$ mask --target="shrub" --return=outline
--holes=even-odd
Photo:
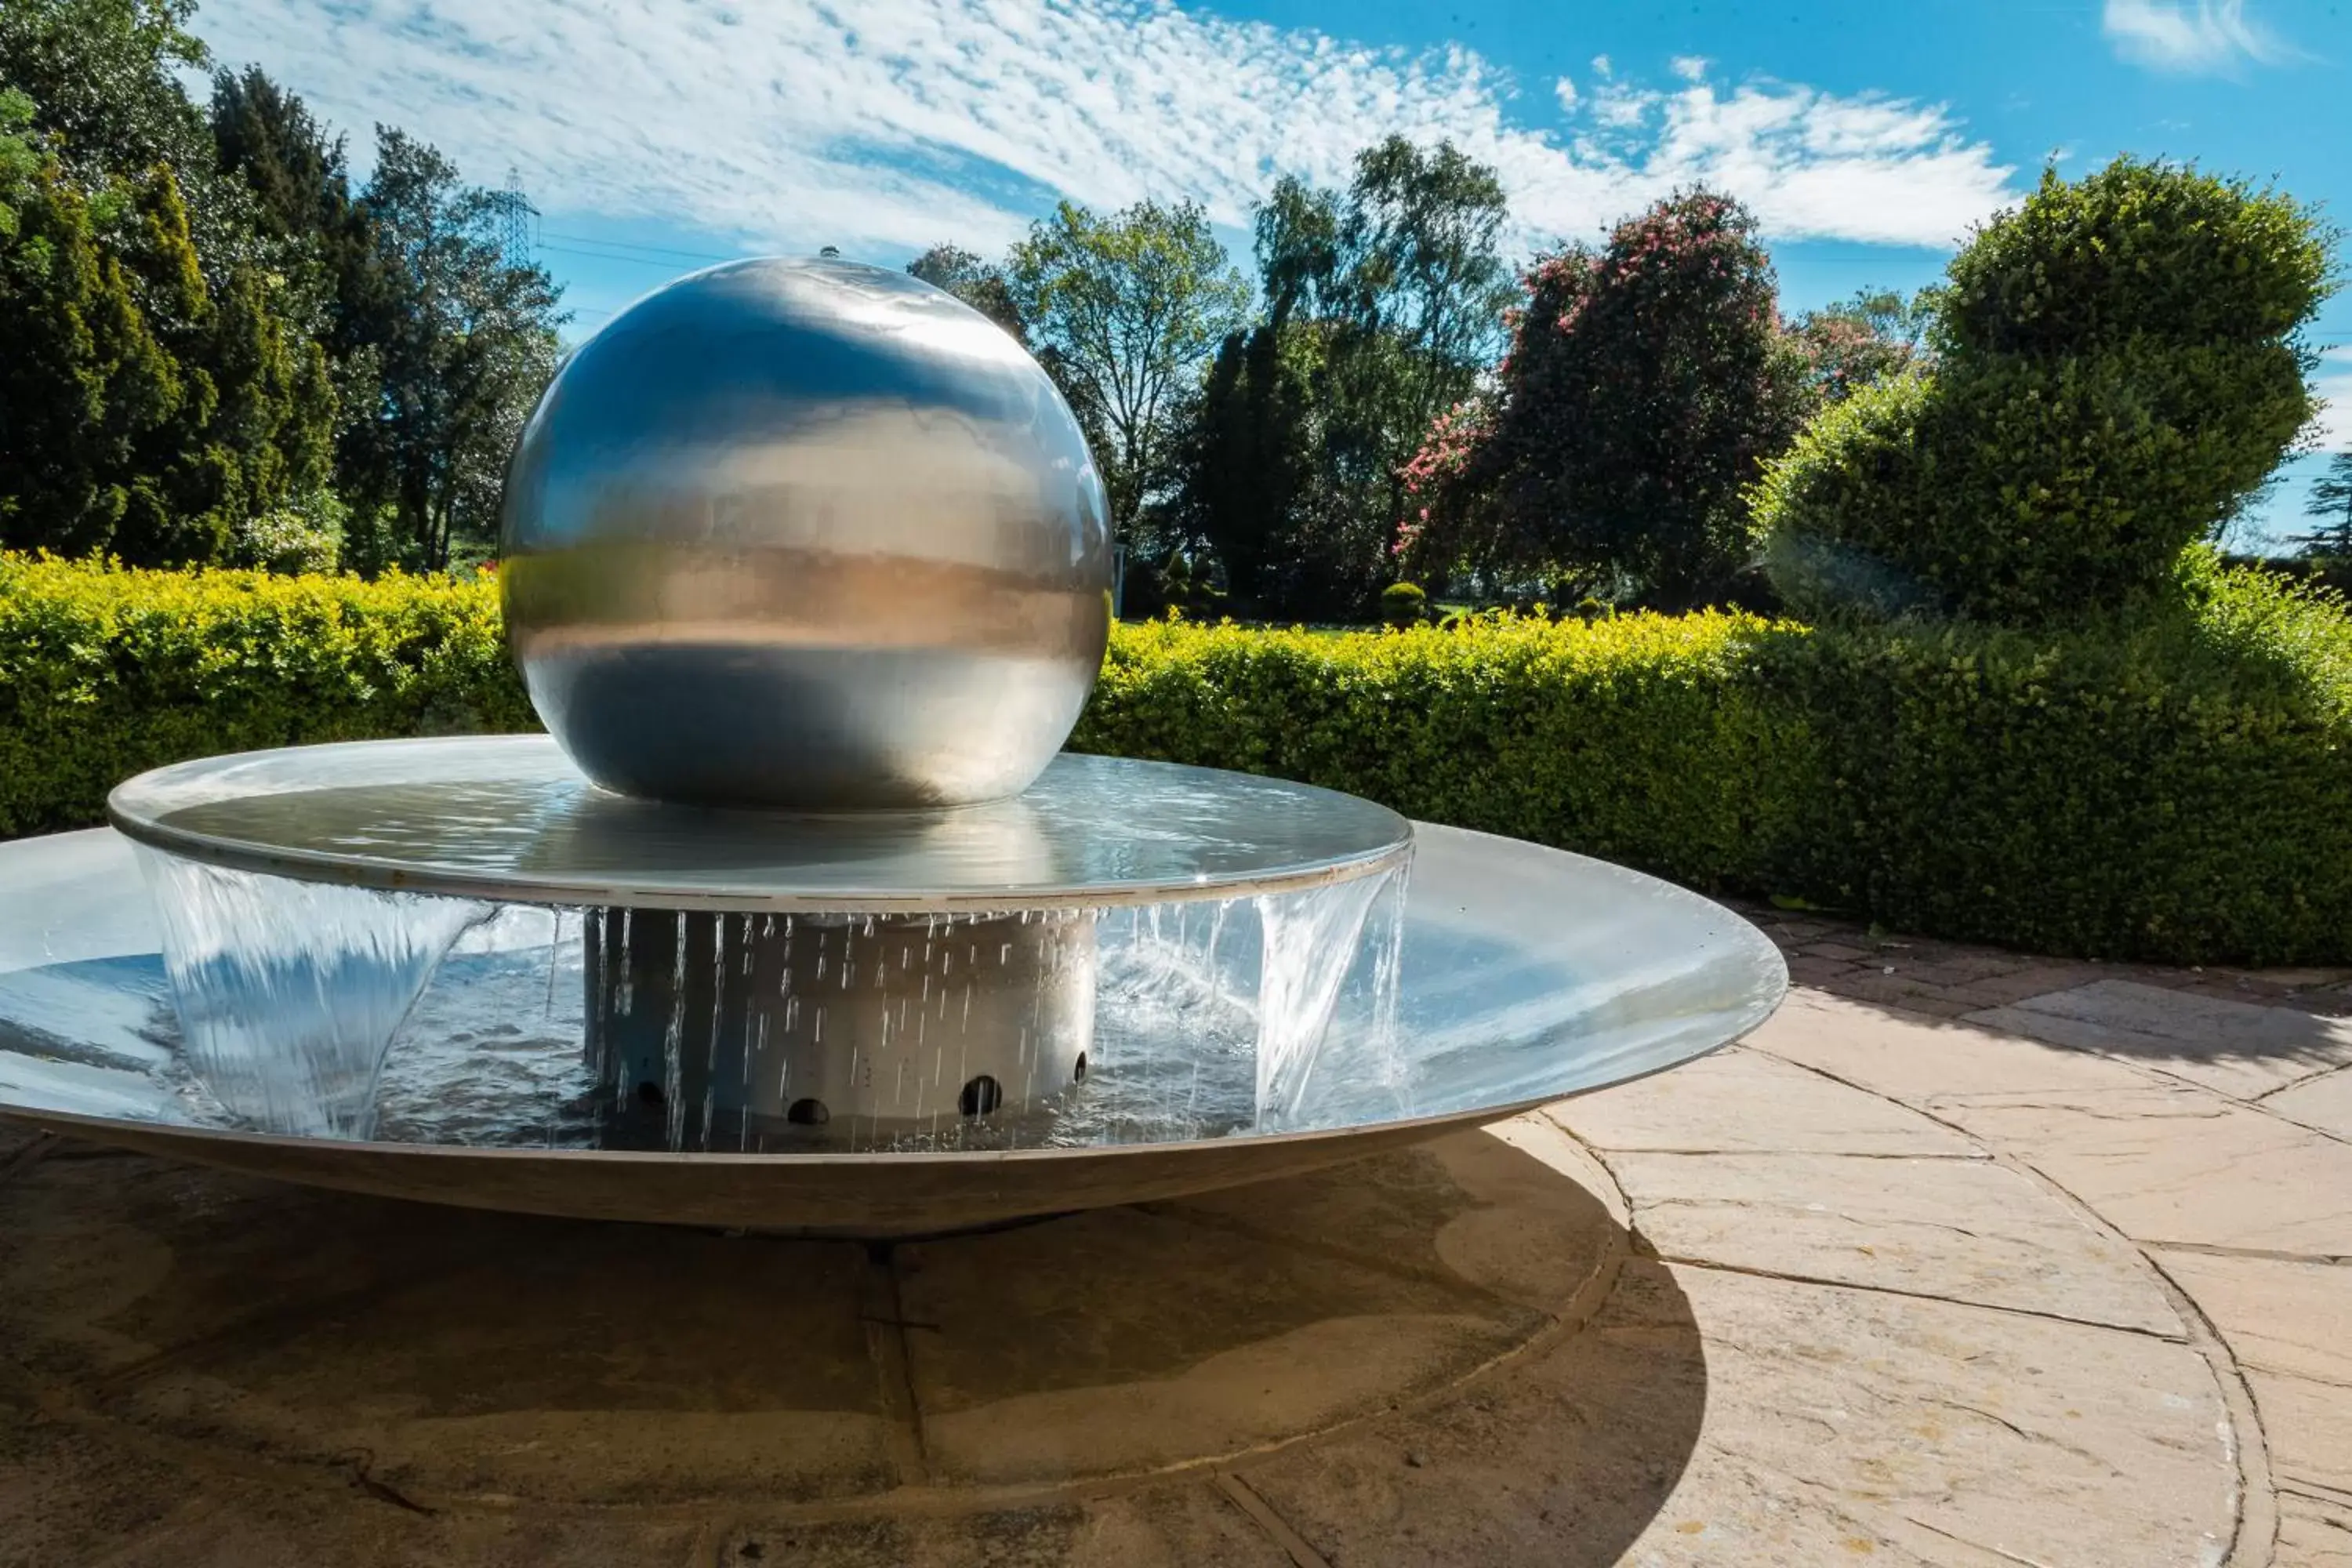
[[[1997,216],[1956,258],[1938,300],[1936,370],[1869,388],[1819,416],[1750,494],[1774,582],[1790,605],[1817,619],[1923,609],[2025,625],[2168,593],[2181,552],[2234,513],[2260,487],[2312,416],[2308,353],[2290,337],[2326,296],[2330,235],[2286,198],[2181,169],[2125,159],[2074,186],[2050,176],[2019,210]]]
[[[2296,353],[2284,344],[2168,346],[2140,339],[2117,348],[2069,356],[1996,355],[1866,387],[1807,426],[1790,454],[1769,468],[1756,495],[1773,582],[1795,610],[1814,619],[1922,609],[2018,624],[2125,602],[2167,585],[2181,552],[2255,491],[2307,416],[2310,405]],[[2234,411],[2200,417],[2199,408]]]
[[[1400,582],[1389,585],[1381,591],[1380,597],[1382,622],[1391,627],[1403,629],[1421,624],[1426,617],[1427,599],[1426,592],[1416,584]]]
[[[2338,599],[2190,552],[2171,600],[2065,630],[1914,621],[1814,629],[1744,615],[1459,617],[1453,628],[1336,635],[1170,622],[1119,626],[1073,747],[1279,774],[1366,795],[1417,816],[1560,845],[1719,891],[1792,895],[1916,931],[2072,953],[2185,962],[2347,962],[2352,955],[2352,627]],[[0,832],[34,832],[96,822],[108,787],[135,771],[191,755],[299,742],[530,727],[532,716],[500,642],[495,590],[486,583],[145,573],[0,556]]]
[[[1891,926],[2055,952],[2171,962],[2344,962],[2352,941],[2352,631],[2339,601],[2309,595],[2262,573],[2215,574],[2192,552],[2186,602],[2059,632],[1927,623],[1823,631],[1774,674],[1824,744],[1821,765],[1784,837],[1773,880],[1816,901],[1866,912]]]
[[[1948,353],[2069,353],[2152,333],[2179,343],[2282,340],[2306,321],[2327,289],[2331,237],[2309,210],[2281,193],[2177,166],[2124,156],[2075,184],[2046,170],[2033,196],[1985,226],[1950,264],[1934,332]]]
[[[1568,847],[1719,891],[1793,895],[1904,929],[2064,953],[2173,962],[2346,962],[2352,947],[2352,629],[2340,603],[2255,573],[2219,573],[2193,552],[2183,602],[2062,631],[1918,622],[1812,630],[1747,616],[1625,616],[1589,623],[1469,616],[1454,630],[1335,637],[1178,625],[1121,629],[1073,745],[1295,777],[1372,796],[1415,816]]]
[[[276,745],[397,735],[534,729],[535,719],[506,653],[492,584],[433,577],[291,577],[248,572],[170,573],[0,554],[0,833],[19,834],[87,826],[100,819],[106,792],[132,773],[195,755]]]

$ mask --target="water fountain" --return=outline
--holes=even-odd
[[[0,845],[0,1112],[73,1135],[320,1185],[498,1209],[792,1231],[907,1236],[1205,1190],[1329,1165],[1668,1067],[1737,1038],[1777,1005],[1786,973],[1760,933],[1698,896],[1572,854],[1408,820],[1367,801],[1282,781],[1139,761],[1056,753],[1089,694],[1108,631],[1107,506],[1078,426],[1044,373],[996,326],[927,284],[853,263],[768,260],[710,268],[648,296],[581,348],[548,390],[509,471],[501,575],[511,644],[549,736],[451,737],[293,748],[186,762],[129,780],[110,799],[110,828]]]

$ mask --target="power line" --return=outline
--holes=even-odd
[[[562,245],[541,243],[537,248],[542,252],[558,254],[662,268],[674,273],[678,270],[677,263],[646,257],[639,257],[578,248]]]
[[[682,259],[718,262],[740,259],[744,253],[723,255],[698,252],[586,237],[557,233],[543,233],[541,237],[544,241],[562,242],[576,246],[583,245],[614,249],[645,252],[651,255]]]

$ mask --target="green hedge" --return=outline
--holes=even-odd
[[[2352,626],[2336,601],[2197,561],[2180,609],[2064,633],[1911,624],[1820,631],[1739,616],[1626,616],[1585,623],[1478,617],[1455,629],[1328,635],[1163,623],[1118,628],[1097,692],[1072,741],[1076,747],[1284,774],[1368,795],[1414,815],[1581,849],[1715,890],[1797,897],[1910,930],[2062,952],[2188,962],[2352,961]],[[532,718],[499,640],[495,592],[485,583],[130,573],[0,557],[0,833],[45,831],[95,822],[107,787],[128,773],[180,757],[256,746],[388,734],[529,728]]]
[[[495,590],[489,584],[392,575],[371,583],[349,576],[279,576],[258,573],[133,571],[0,554],[0,836],[84,826],[100,819],[107,790],[134,772],[191,756],[284,744],[398,735],[530,729],[537,722],[504,649]]]

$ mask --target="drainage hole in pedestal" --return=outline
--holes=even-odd
[[[1088,1064],[1087,1054],[1081,1051],[1076,1057],[1074,1068],[1074,1081],[1083,1082],[1087,1075]]]
[[[968,1117],[985,1115],[994,1110],[1003,1101],[1003,1092],[998,1081],[991,1076],[982,1075],[970,1079],[963,1087],[960,1094],[959,1106],[961,1114]]]
[[[812,1098],[804,1098],[792,1102],[786,1111],[786,1121],[799,1125],[816,1125],[829,1121],[829,1110],[821,1100]]]
[[[663,1105],[666,1097],[660,1085],[651,1080],[640,1082],[636,1089],[636,1097],[642,1103],[652,1106]]]

